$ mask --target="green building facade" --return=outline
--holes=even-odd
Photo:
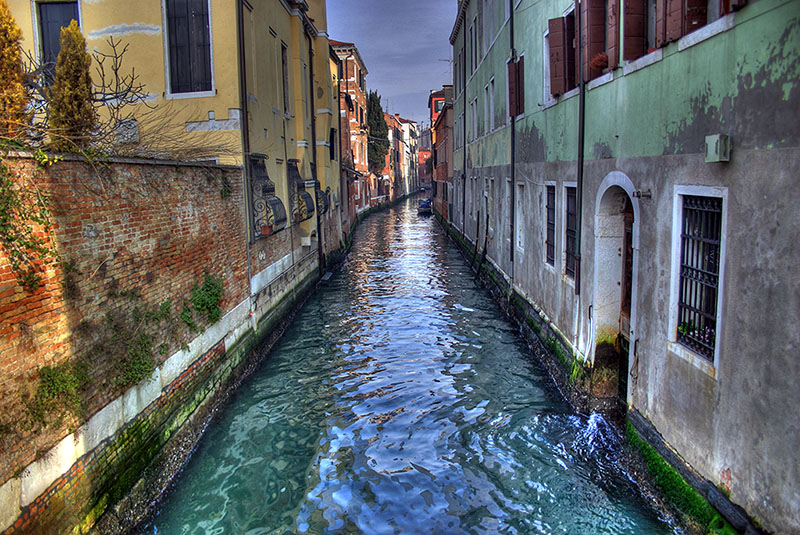
[[[780,0],[461,0],[453,30],[455,145],[451,225],[479,249],[520,296],[524,297],[576,355],[591,366],[603,352],[603,365],[619,370],[618,395],[630,408],[647,418],[686,462],[767,530],[778,533],[800,532],[800,496],[796,493],[800,424],[783,413],[800,403],[798,352],[800,345],[795,326],[800,322],[800,249],[797,245],[800,155],[800,2]]]

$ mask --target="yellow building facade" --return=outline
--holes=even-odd
[[[140,106],[136,113],[135,133],[122,152],[242,165],[250,199],[248,217],[254,240],[297,224],[308,245],[321,237],[325,254],[339,247],[342,219],[335,215],[341,205],[338,139],[338,94],[335,82],[337,67],[332,61],[327,35],[325,0],[77,0],[73,1],[9,0],[11,11],[23,33],[23,47],[41,62],[53,61],[58,53],[58,30],[76,18],[87,41],[89,51],[110,52],[109,38],[129,47],[124,56],[123,71],[134,69],[147,94],[148,107]]]

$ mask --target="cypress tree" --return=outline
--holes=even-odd
[[[28,123],[30,115],[27,109],[28,99],[28,94],[24,84],[25,76],[21,59],[21,50],[20,46],[21,32],[10,12],[7,0],[0,0],[0,81],[0,136],[14,138],[24,132],[24,125]]]
[[[381,175],[383,169],[385,165],[385,157],[389,149],[388,132],[388,127],[385,121],[381,103],[381,97],[376,91],[369,91],[367,99],[367,120],[370,138],[368,145],[368,156],[369,170],[376,175]]]
[[[50,92],[50,123],[52,147],[57,150],[68,151],[76,147],[83,148],[88,146],[91,134],[97,124],[97,115],[92,102],[92,85],[90,73],[91,57],[86,48],[86,43],[76,21],[72,20],[68,28],[61,28],[60,41],[60,51],[57,57],[54,82]]]

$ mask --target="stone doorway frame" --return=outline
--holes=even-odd
[[[598,188],[595,203],[594,221],[593,282],[592,309],[597,311],[601,266],[597,234],[600,222],[602,201],[610,189],[617,187],[623,190],[628,197],[633,208],[632,249],[632,270],[631,293],[629,344],[627,359],[628,386],[625,400],[628,405],[632,404],[633,385],[630,379],[636,356],[636,334],[638,314],[637,300],[638,292],[639,250],[639,242],[641,215],[639,200],[634,194],[636,189],[629,177],[620,171],[612,171],[605,176]],[[591,319],[591,327],[590,354],[594,360],[594,352],[596,348],[597,322],[598,315],[594,313]],[[608,270],[604,269],[602,273],[606,274]],[[613,273],[615,277],[622,274]]]

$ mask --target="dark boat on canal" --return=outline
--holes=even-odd
[[[432,203],[431,199],[427,198],[425,199],[420,199],[418,202],[418,214],[423,215],[432,215]]]

